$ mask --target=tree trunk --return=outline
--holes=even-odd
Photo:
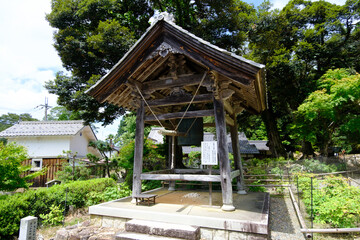
[[[268,145],[273,156],[276,157],[286,157],[286,151],[281,141],[279,132],[277,126],[273,111],[271,107],[271,104],[269,104],[269,108],[262,112],[261,116],[266,128],[268,139]]]
[[[107,157],[105,157],[106,169],[108,177],[107,175],[107,177],[111,178],[110,177],[109,163],[109,162]]]
[[[303,140],[302,143],[302,147],[303,157],[301,158],[308,158],[309,155],[314,155],[314,148],[313,150],[312,145],[309,141]]]

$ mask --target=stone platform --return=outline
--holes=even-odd
[[[228,212],[221,211],[221,192],[213,191],[212,196],[212,206],[209,205],[209,194],[207,191],[191,190],[185,190],[169,191],[163,187],[146,193],[157,194],[156,204],[148,206],[144,205],[136,205],[130,202],[133,198],[129,197],[89,207],[89,212],[93,221],[97,221],[102,225],[109,227],[122,224],[132,219],[145,220],[178,224],[185,224],[200,227],[201,239],[267,239],[269,234],[268,228],[269,220],[269,209],[270,197],[268,193],[249,193],[245,195],[240,195],[233,192],[233,200],[236,211]]]

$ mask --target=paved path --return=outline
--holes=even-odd
[[[279,197],[271,197],[270,204],[270,224],[271,240],[285,240],[289,239],[294,240],[305,240],[304,235],[300,231],[300,226],[294,209],[291,200],[289,196],[283,196]]]

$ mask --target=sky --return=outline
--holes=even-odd
[[[44,110],[37,106],[45,103],[45,97],[48,98],[48,102],[50,106],[56,106],[56,95],[49,94],[45,88],[43,87],[46,81],[54,79],[56,72],[60,71],[64,71],[61,61],[53,46],[53,30],[45,19],[45,14],[51,11],[51,0],[2,0],[0,11],[0,27],[1,31],[0,42],[0,115],[10,113],[17,113],[15,114],[28,113],[40,120],[44,117]],[[110,134],[115,134],[120,121],[118,118],[113,124],[105,128],[99,126],[97,134],[98,139],[104,139]],[[273,8],[281,8],[287,4],[288,0],[272,0]],[[255,6],[260,4],[263,0],[249,0],[244,2],[253,3]],[[329,2],[340,4],[344,4],[346,0],[330,0]]]

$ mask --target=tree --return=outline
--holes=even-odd
[[[294,134],[294,138],[299,137],[303,138],[312,143],[314,147],[318,147],[320,151],[323,155],[327,156],[329,147],[334,141],[334,135],[341,135],[346,137],[349,142],[354,142],[358,144],[358,140],[360,136],[360,75],[350,70],[344,69],[337,69],[335,70],[330,70],[318,80],[318,89],[309,95],[304,102],[299,107],[295,114],[295,121],[292,127]]]
[[[251,51],[248,57],[266,65],[266,73],[268,93],[268,109],[261,115],[267,128],[269,142],[276,145],[274,151],[283,154],[282,141],[291,141],[292,145],[299,143],[299,139],[289,139],[290,131],[288,127],[294,120],[292,114],[306,98],[309,94],[316,89],[316,80],[329,69],[343,67],[353,67],[358,70],[359,64],[357,59],[360,53],[359,49],[353,46],[359,46],[359,30],[356,26],[359,19],[359,3],[355,1],[348,1],[343,7],[323,1],[314,2],[299,0],[292,0],[281,11],[275,10],[270,10],[270,2],[265,2],[258,8],[256,21],[249,32],[249,47]]]
[[[253,6],[242,1],[236,0],[213,1],[209,0],[202,1],[198,0],[193,1],[185,0],[158,0],[156,1],[151,1],[153,8],[162,11],[160,12],[166,11],[174,15],[176,24],[196,35],[220,47],[236,53],[244,53],[247,39],[247,33],[255,17],[255,10]]]
[[[67,110],[64,106],[55,106],[57,107],[53,107],[50,111],[50,113],[48,116],[48,120],[51,121],[56,121],[73,120],[81,120],[81,114],[80,112],[72,111]]]
[[[124,115],[120,122],[118,129],[118,131],[115,137],[115,142],[120,148],[128,144],[135,139],[136,121],[136,115],[133,113],[129,113],[125,115]],[[145,137],[146,135],[147,137],[151,130],[151,127],[147,126],[145,126],[144,133]]]
[[[0,131],[2,131],[12,126],[18,122],[21,121],[38,121],[38,119],[33,118],[30,114],[26,113],[22,114],[8,113],[9,114],[4,114],[0,116]]]
[[[29,158],[25,147],[11,143],[5,145],[0,141],[0,191],[13,191],[19,188],[28,188],[31,184],[27,183],[27,181],[45,173],[45,168],[41,171],[34,172],[25,176],[26,172],[31,169],[31,166],[22,165],[22,162]]]
[[[155,145],[151,140],[145,139],[143,157],[143,167],[144,171],[152,171],[156,170],[165,169],[166,166],[164,154],[161,153],[161,150],[159,152],[159,148],[161,149],[161,145]],[[129,185],[127,186],[132,186],[133,175],[134,153],[135,144],[134,140],[129,142],[121,148],[118,154],[113,157],[112,161],[117,163],[119,167],[125,170],[125,175],[124,173],[125,182]]]
[[[62,168],[61,171],[56,172],[56,178],[62,182],[65,183],[71,181],[77,181],[86,180],[90,179],[91,170],[82,163],[78,163],[75,167],[72,163],[65,162],[62,164]]]
[[[107,103],[101,104],[84,92],[119,61],[122,57],[141,35],[149,25],[148,21],[153,12],[145,0],[126,1],[118,0],[52,0],[52,11],[46,17],[51,26],[57,29],[54,35],[55,43],[54,45],[62,61],[63,65],[70,74],[70,76],[58,71],[54,80],[48,81],[45,85],[49,92],[58,95],[58,104],[66,107],[66,109],[80,113],[80,118],[85,120],[87,123],[102,121],[105,125],[110,123],[120,115],[124,113],[123,109]]]
[[[110,177],[110,165],[109,158],[107,154],[113,150],[112,145],[108,142],[100,140],[96,140],[98,141],[91,141],[89,144],[89,146],[94,148],[98,150],[104,158],[105,160],[105,164],[106,168],[107,176]],[[95,162],[97,162],[101,159],[92,154],[87,154],[88,158]]]

